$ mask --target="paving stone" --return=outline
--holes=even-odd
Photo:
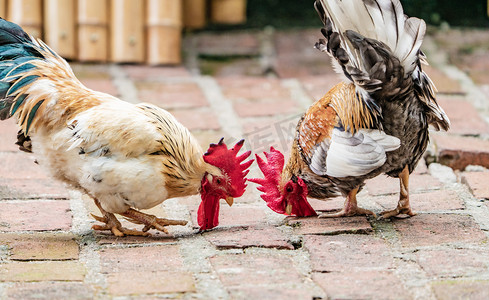
[[[325,200],[321,200],[317,199],[309,198],[308,199],[309,204],[317,211],[330,212],[337,211],[341,210],[344,206],[345,198],[340,196],[338,197],[332,198]],[[359,204],[361,207],[361,199],[359,199]]]
[[[113,296],[120,296],[163,293],[182,293],[186,292],[190,293],[196,291],[194,281],[192,276],[190,273],[182,272],[160,271],[152,272],[146,270],[142,271],[128,271],[119,273],[115,273],[107,275],[108,292]]]
[[[29,283],[18,283],[9,288],[8,287],[6,299],[21,299],[30,300],[47,299],[45,300],[58,299],[88,300],[94,299],[94,289],[86,284],[78,282],[31,282]]]
[[[71,261],[62,262],[56,261],[52,261],[48,262],[39,262],[35,263],[21,262],[4,263],[0,269],[0,281],[4,282],[7,281],[20,281],[24,282],[39,281],[83,281],[86,273],[86,271],[83,265],[77,262]]]
[[[18,146],[14,144],[17,142],[17,133],[19,129],[14,118],[9,118],[11,119],[0,121],[0,151],[18,151]]]
[[[204,234],[205,238],[211,242],[215,246],[219,249],[243,249],[253,247],[283,249],[293,250],[295,248],[284,234],[274,227],[250,227],[248,228],[234,228],[223,230],[215,230]]]
[[[288,115],[297,113],[299,110],[297,105],[294,101],[288,100],[279,101],[267,100],[253,101],[241,100],[241,101],[234,103],[234,108],[237,113],[240,117],[256,117],[278,115]]]
[[[86,63],[75,63],[73,61],[70,65],[76,77],[81,80],[86,79],[107,79],[107,80],[111,78],[109,67],[110,66],[106,64],[92,63],[94,64]]]
[[[334,218],[320,218],[316,217],[300,218],[288,217],[286,221],[288,225],[294,227],[297,234],[308,234],[331,235],[335,235],[345,233],[359,233],[361,234],[371,232],[372,228],[370,224],[364,216],[355,216],[357,217]]]
[[[165,245],[161,246],[157,245],[152,246],[125,248],[110,248],[100,250],[101,272],[106,274],[128,272],[136,270],[143,270],[149,273],[159,271],[182,271],[183,267],[183,259],[180,253],[180,247],[177,245]]]
[[[393,220],[394,228],[399,232],[402,245],[412,247],[425,246],[452,243],[473,242],[480,242],[488,239],[484,233],[470,216],[450,214],[420,214],[410,218]]]
[[[320,295],[314,294],[314,292],[310,290],[304,289],[293,285],[289,287],[277,286],[279,287],[267,287],[253,286],[230,288],[228,290],[232,298],[238,300],[240,299],[245,300],[253,299],[268,300],[273,300],[277,299],[284,300],[300,300],[323,299]]]
[[[313,272],[336,272],[358,270],[383,270],[392,268],[393,263],[389,253],[389,249],[384,241],[373,236],[367,235],[360,235],[344,234],[346,235],[326,236],[305,236],[304,245],[310,254],[312,269]]]
[[[225,287],[266,286],[275,284],[292,285],[302,281],[302,277],[295,269],[291,260],[287,257],[278,255],[274,256],[263,254],[225,254],[216,256],[210,258],[211,263],[218,274],[220,280]]]
[[[418,174],[420,175],[429,173],[428,172],[428,167],[424,158],[422,158],[418,163],[414,171],[413,170],[413,174]]]
[[[386,195],[393,194],[399,194],[399,179],[386,176],[387,175],[381,175],[367,181],[366,185],[369,195],[374,196]],[[415,174],[411,174],[409,181],[409,189],[410,195],[423,192],[440,189],[442,187],[442,183],[436,178],[427,174],[423,174],[419,175]]]
[[[214,111],[207,107],[195,109],[179,109],[170,111],[173,116],[187,128],[190,130],[216,130],[220,129],[220,125],[217,117]]]
[[[79,247],[75,236],[71,234],[59,233],[48,233],[22,234],[0,233],[0,244],[5,244],[9,246],[9,259],[21,261],[48,260],[73,260],[78,259],[79,253]]]
[[[258,101],[263,99],[284,101],[287,100],[291,101],[291,96],[289,90],[282,85],[280,79],[257,77],[233,77],[231,78],[219,78],[217,81],[225,97],[232,100],[236,100],[245,99]]]
[[[465,93],[461,86],[459,82],[455,80],[450,78],[446,75],[440,70],[434,67],[430,66],[423,65],[422,67],[423,69],[434,83],[439,93],[452,94],[460,94]]]
[[[444,281],[436,282],[432,284],[432,288],[437,299],[442,300],[452,300],[463,299],[480,300],[484,300],[489,298],[489,281],[483,281],[452,280],[448,281]]]
[[[251,207],[234,205],[231,208],[224,200],[220,200],[220,208],[219,227],[238,227],[259,226],[259,225],[263,226],[267,224],[266,216],[265,212],[262,208],[258,207]],[[198,205],[200,205],[200,201],[189,206],[193,223],[197,228],[197,217]],[[236,203],[240,199],[235,199]]]
[[[463,137],[438,134],[432,134],[431,137],[436,146],[437,151],[435,155],[438,162],[457,170],[462,170],[469,165],[478,165],[489,168],[489,141],[485,141],[477,138],[469,137]]]
[[[191,76],[189,72],[185,68],[180,66],[168,67],[157,66],[137,65],[126,65],[121,67],[128,75],[131,79],[136,80],[147,80],[152,81],[156,80],[160,81],[169,78],[187,78]]]
[[[471,135],[480,135],[489,133],[489,125],[483,120],[478,112],[471,103],[460,98],[454,99],[443,97],[438,97],[438,102],[450,118],[450,134]]]
[[[466,184],[469,188],[473,195],[478,199],[489,199],[489,188],[488,184],[489,180],[489,171],[485,171],[483,172],[464,172],[461,177],[462,183]]]
[[[404,288],[402,284],[396,275],[389,271],[377,271],[357,271],[353,272],[349,271],[342,272],[322,273],[313,273],[313,280],[322,287],[330,299],[412,299],[412,297]]]
[[[410,202],[411,206],[414,211],[428,212],[450,210],[461,210],[465,209],[465,205],[463,199],[459,196],[457,192],[450,190],[441,190],[437,191],[434,191],[417,194],[410,194]],[[375,202],[382,206],[385,210],[394,209],[397,205],[399,199],[399,195],[392,195],[390,196],[376,197]]]
[[[165,109],[185,108],[200,107],[208,105],[207,101],[199,86],[195,83],[191,82],[173,82],[171,83],[159,82],[138,81],[136,85],[138,92],[139,99],[144,102],[152,103]]]
[[[218,33],[203,33],[192,37],[194,41],[195,45],[194,47],[200,55],[216,56],[259,55],[260,48],[259,37],[257,32],[242,31],[244,32],[236,32],[228,33],[230,32]]]
[[[0,153],[0,174],[2,178],[7,179],[46,179],[50,178],[43,168],[38,165],[34,163],[35,159],[34,155],[23,152],[18,151],[11,153],[8,152],[4,153]]]
[[[84,79],[80,79],[80,80],[86,87],[95,91],[106,93],[116,97],[118,97],[121,95],[111,79],[95,78],[82,78]]]
[[[312,76],[306,76],[299,78],[304,88],[313,101],[317,101],[323,97],[328,91],[343,80],[343,76],[339,74],[335,73],[329,73],[325,74]]]
[[[472,277],[485,272],[489,266],[489,251],[483,248],[479,249],[471,249],[459,248],[451,249],[432,249],[420,250],[416,252],[417,261],[430,278],[451,278]]]
[[[62,230],[66,231],[70,229],[72,220],[69,201],[53,201],[49,200],[39,201],[31,200],[33,201],[15,202],[0,202],[0,231],[12,232],[15,231],[35,231],[58,230]]]
[[[32,199],[37,199],[41,198],[50,199],[69,199],[69,195],[68,191],[64,185],[58,181],[50,178],[46,179],[32,178],[20,179],[0,178],[0,199],[5,200]]]
[[[211,75],[218,78],[225,77],[250,76],[263,76],[267,69],[264,68],[259,58],[255,57],[237,57],[227,58],[226,60],[222,60],[222,58],[202,57],[199,60],[199,69],[203,75]]]

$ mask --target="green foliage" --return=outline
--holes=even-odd
[[[428,24],[438,25],[442,22],[447,22],[453,26],[474,26],[489,27],[489,19],[487,15],[487,0],[481,0],[447,1],[445,0],[401,0],[407,15],[423,18]],[[295,27],[309,27],[322,26],[313,7],[314,0],[248,0],[248,21],[245,25],[239,27],[254,28],[259,28],[270,25],[280,28]]]

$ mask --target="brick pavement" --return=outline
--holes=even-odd
[[[0,122],[0,299],[125,299],[129,298],[234,299],[487,299],[489,295],[489,251],[488,247],[489,213],[489,125],[489,80],[489,55],[479,49],[487,46],[487,32],[436,32],[426,41],[428,56],[434,63],[428,70],[438,87],[440,101],[452,120],[452,131],[433,134],[430,150],[411,177],[412,206],[419,214],[412,218],[381,221],[365,217],[332,219],[302,218],[286,218],[270,211],[260,199],[253,184],[232,208],[222,205],[220,227],[208,232],[198,234],[196,218],[199,197],[170,200],[150,211],[159,216],[190,220],[188,226],[170,228],[170,235],[155,232],[152,238],[131,237],[119,238],[90,230],[94,221],[88,214],[97,210],[90,199],[51,180],[30,155],[17,151],[14,145],[17,129],[12,120]],[[287,153],[297,119],[305,108],[337,82],[326,56],[312,49],[313,42],[319,36],[316,30],[277,32],[268,29],[262,32],[209,34],[205,33],[188,35],[184,44],[195,46],[186,54],[186,67],[165,68],[130,65],[73,65],[75,72],[88,87],[110,93],[131,102],[146,101],[166,108],[193,132],[204,147],[223,136],[230,140],[246,137],[248,148],[258,153],[272,145]],[[380,176],[368,182],[358,199],[361,205],[376,212],[393,207],[397,204],[398,180]],[[329,211],[341,208],[344,199],[336,198],[326,201],[310,200],[316,210]],[[461,35],[466,43],[462,50],[452,43]],[[250,175],[260,175],[255,164]]]

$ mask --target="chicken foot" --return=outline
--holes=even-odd
[[[380,218],[385,219],[390,218],[396,216],[400,214],[405,214],[409,216],[413,216],[417,214],[411,210],[409,196],[409,170],[407,165],[403,170],[399,176],[400,182],[400,196],[398,204],[395,209],[382,212]]]
[[[103,217],[101,217],[91,214],[94,219],[100,222],[105,223],[105,225],[92,225],[92,230],[110,230],[115,236],[122,237],[127,235],[138,236],[149,236],[152,235],[146,232],[128,229],[123,227],[119,221],[114,214],[108,212],[103,209],[98,199],[94,199],[95,203],[103,215]]]
[[[158,218],[153,215],[149,215],[136,210],[130,208],[125,212],[120,215],[124,216],[129,221],[136,224],[143,224],[145,225],[142,231],[145,232],[153,228],[164,232],[168,234],[168,230],[164,226],[173,225],[181,225],[183,226],[187,224],[187,221],[183,220],[171,220],[163,218]]]
[[[359,189],[358,187],[348,193],[347,197],[345,201],[343,209],[341,211],[334,213],[323,213],[318,217],[321,218],[344,217],[359,215],[372,215],[376,217],[375,213],[369,210],[361,208],[357,206],[357,202],[356,195]]]

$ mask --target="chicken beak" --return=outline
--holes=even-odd
[[[287,215],[291,215],[292,211],[292,206],[291,204],[287,204],[286,209],[285,211]]]
[[[229,204],[227,205],[232,206],[234,201],[234,198],[230,196],[229,196],[225,198],[225,201]]]

